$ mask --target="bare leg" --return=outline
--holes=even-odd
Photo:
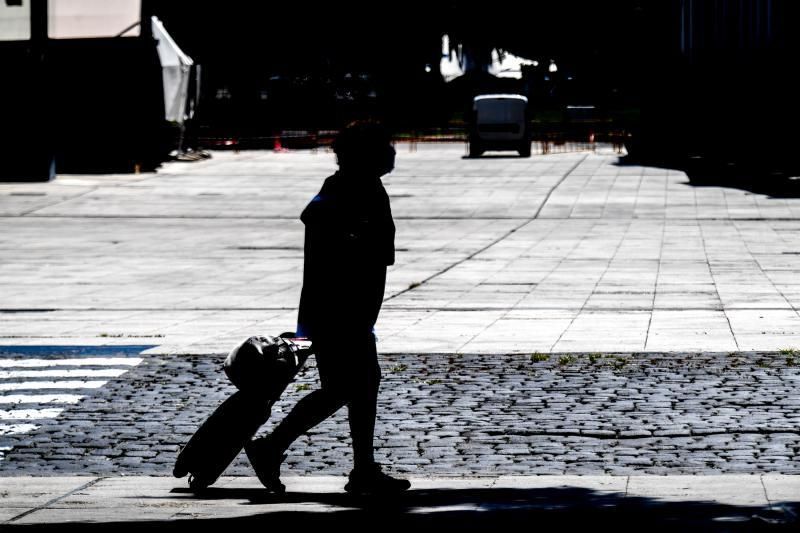
[[[364,357],[363,365],[359,365],[358,379],[353,384],[353,393],[349,406],[349,419],[354,457],[354,469],[360,469],[367,468],[374,464],[374,450],[373,445],[376,415],[377,400],[380,382],[380,369],[378,364],[374,341],[358,356]]]
[[[322,388],[303,397],[268,437],[274,450],[285,450],[300,436],[326,419],[347,403],[349,410],[349,419],[354,457],[355,468],[368,467],[374,463],[373,444],[376,414],[377,397],[381,378],[374,338],[371,334],[360,342],[352,342],[346,347],[326,342],[316,342],[316,356],[322,384]],[[342,354],[342,349],[351,352]]]
[[[323,389],[314,391],[303,397],[273,431],[269,437],[272,444],[277,450],[285,450],[300,436],[329,417],[345,404],[345,398]]]

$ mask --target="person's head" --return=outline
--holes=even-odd
[[[395,151],[391,143],[391,137],[387,130],[378,122],[370,121],[358,121],[350,124],[340,132],[333,144],[333,149],[336,154],[339,167],[343,172],[365,178],[378,178],[392,171],[394,167],[395,157]]]

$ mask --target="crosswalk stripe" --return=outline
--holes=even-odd
[[[81,380],[72,380],[68,381],[32,381],[9,383],[0,383],[0,391],[21,390],[37,390],[60,389],[64,390],[79,389],[96,389],[101,387],[108,381],[91,380],[87,381]]]
[[[62,408],[46,408],[44,409],[30,409],[8,410],[0,410],[0,420],[37,420],[57,417],[63,410]]]
[[[12,435],[21,434],[25,434],[35,430],[40,426],[33,424],[0,424],[0,436]]]
[[[11,371],[0,371],[0,379],[18,378],[57,377],[117,377],[127,372],[130,369],[104,369],[98,370],[81,369],[77,370],[33,370]]]
[[[56,418],[63,412],[66,406],[79,403],[91,389],[97,389],[108,383],[109,378],[117,378],[143,362],[143,357],[125,357],[126,354],[137,355],[150,346],[98,347],[37,347],[0,346],[0,406],[9,408],[0,410],[0,436],[10,436],[30,433],[41,426],[34,423]],[[11,447],[0,447],[0,463],[5,459]],[[71,394],[63,391],[75,391],[79,394]]]
[[[0,395],[0,404],[20,404],[43,403],[53,403],[76,404],[85,396],[70,394],[55,394],[37,395],[14,394],[10,395]]]
[[[31,368],[61,366],[135,366],[142,362],[142,358],[136,358],[112,357],[110,358],[84,358],[78,359],[74,358],[54,359],[0,359],[0,368]]]

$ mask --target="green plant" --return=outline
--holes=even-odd
[[[538,352],[534,352],[530,357],[531,362],[544,362],[549,360],[550,356],[546,354],[543,354]]]
[[[588,356],[590,362],[593,364],[597,363],[598,360],[602,358],[602,354],[598,353],[590,353]]]
[[[560,357],[559,356],[558,363],[560,366],[564,366],[572,363],[577,359],[573,356],[569,355],[565,355]]]
[[[793,348],[782,348],[784,349],[779,349],[779,353],[783,355],[790,356],[795,356],[800,355],[800,351],[797,350]]]
[[[621,370],[627,365],[628,361],[626,358],[617,356],[616,358],[615,356],[612,365],[615,370]]]
[[[391,368],[390,371],[392,373],[396,373],[403,372],[408,369],[407,365],[403,364],[398,364]]]
[[[427,380],[424,382],[428,385],[434,385],[442,383],[442,380],[440,379],[429,379],[431,380]]]
[[[297,392],[306,391],[311,389],[311,387],[309,384],[305,383],[301,384],[299,384],[295,387]]]

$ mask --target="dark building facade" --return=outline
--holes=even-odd
[[[7,38],[0,38],[0,58],[4,71],[4,79],[0,86],[0,152],[3,163],[0,167],[0,180],[44,180],[52,178],[56,172],[130,172],[155,168],[166,156],[169,150],[164,112],[161,67],[147,17],[140,14],[137,3],[130,11],[131,22],[137,27],[136,36],[118,35],[125,27],[114,27],[102,35],[69,35],[69,23],[63,26],[53,23],[58,10],[45,0],[5,0],[6,16],[19,9],[25,31]]]
[[[643,157],[675,160],[700,159],[713,164],[741,163],[746,165],[787,169],[792,164],[788,152],[794,144],[794,127],[800,114],[793,102],[793,62],[799,49],[796,27],[800,21],[800,13],[796,4],[787,0],[674,0],[649,7],[647,26],[650,30],[644,48],[649,54],[642,58],[642,82],[639,87],[641,118],[635,129],[630,151]]]
[[[778,166],[792,144],[797,111],[792,99],[792,62],[798,50],[799,8],[789,0],[620,0],[612,2],[531,2],[532,9],[516,10],[515,5],[462,0],[443,2],[408,1],[391,7],[361,0],[345,3],[202,2],[142,0],[139,38],[47,39],[45,0],[28,0],[34,12],[29,42],[0,43],[0,55],[16,81],[2,85],[0,101],[7,118],[0,136],[5,153],[47,153],[53,156],[31,158],[46,167],[57,160],[61,169],[81,168],[80,161],[104,162],[127,170],[146,160],[152,167],[165,153],[160,77],[154,42],[146,27],[151,14],[158,16],[183,50],[202,66],[201,94],[192,133],[202,138],[270,138],[282,129],[331,130],[362,115],[380,116],[401,131],[443,126],[477,86],[469,79],[445,85],[439,71],[443,35],[473,51],[475,57],[488,57],[493,48],[540,61],[541,66],[512,88],[527,93],[538,108],[590,103],[608,110],[615,127],[627,131],[630,154],[650,159],[681,160],[698,157],[713,161],[769,159]],[[551,60],[560,66],[558,77],[541,71]]]

